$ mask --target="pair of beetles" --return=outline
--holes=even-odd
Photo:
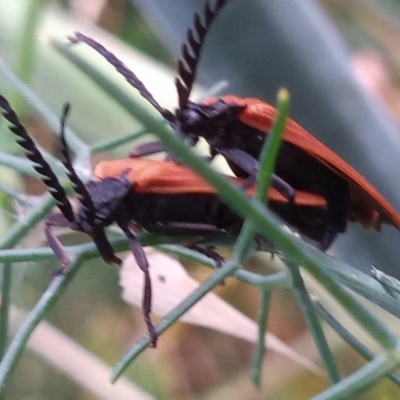
[[[74,230],[87,233],[95,243],[102,258],[108,263],[121,264],[105,234],[105,228],[115,222],[127,237],[130,249],[145,277],[143,308],[144,317],[152,344],[156,345],[157,335],[150,319],[151,305],[151,284],[146,256],[134,232],[138,229],[168,235],[190,234],[199,237],[190,245],[220,261],[218,255],[208,248],[201,248],[202,241],[222,230],[230,235],[237,235],[243,223],[242,219],[218,198],[216,189],[193,171],[171,159],[157,161],[141,157],[164,150],[160,143],[148,143],[133,150],[130,158],[100,162],[94,170],[95,179],[85,185],[75,172],[64,134],[64,127],[69,108],[65,106],[61,122],[61,141],[64,166],[76,192],[80,205],[78,210],[74,211],[65,191],[5,98],[0,95],[0,107],[27,156],[55,199],[59,211],[50,215],[46,221],[45,233],[49,244],[61,262],[60,272],[65,272],[70,264],[67,252],[52,230],[53,226],[66,226]],[[357,221],[366,229],[379,230],[382,223],[388,223],[400,230],[400,215],[370,183],[337,155],[292,120],[288,118],[268,197],[268,206],[287,225],[293,228],[305,239],[326,251],[338,233],[344,232],[348,221]],[[176,81],[178,108],[172,112],[160,106],[136,75],[114,55],[94,40],[78,32],[69,40],[73,43],[83,43],[91,47],[107,60],[161,115],[179,135],[192,146],[202,137],[209,143],[211,159],[219,154],[225,158],[236,177],[226,177],[235,185],[251,194],[253,190],[252,184],[257,171],[259,154],[278,112],[272,105],[255,98],[243,98],[232,95],[207,99],[200,104],[191,102],[190,97],[205,36],[214,19],[229,0],[210,0],[206,5],[203,15],[195,14],[193,26],[188,30],[186,42],[182,46],[182,55],[177,64],[178,77]]]

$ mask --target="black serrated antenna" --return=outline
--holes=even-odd
[[[138,90],[140,94],[155,107],[165,119],[170,122],[173,122],[175,118],[171,112],[161,107],[139,78],[120,60],[112,53],[109,51],[102,45],[93,39],[88,37],[81,33],[75,31],[74,35],[67,38],[73,43],[83,42],[84,43],[91,47],[106,59],[126,80],[131,86]]]
[[[217,0],[213,8],[208,0],[206,3],[203,15],[203,23],[198,13],[194,15],[193,27],[187,30],[187,40],[182,46],[181,57],[177,62],[178,77],[177,77],[175,82],[177,90],[179,102],[179,109],[183,110],[186,106],[190,96],[196,74],[198,64],[205,37],[210,26],[218,13],[228,0]]]
[[[37,148],[35,144],[28,134],[12,108],[6,99],[0,95],[0,107],[4,110],[2,113],[6,120],[10,122],[12,126],[9,128],[13,133],[17,135],[17,141],[20,146],[24,148],[27,157],[33,164],[34,169],[41,175],[44,177],[41,179],[49,189],[50,193],[57,202],[57,206],[60,210],[66,219],[70,222],[74,222],[74,215],[72,207],[64,189],[59,182],[56,176]]]
[[[67,175],[71,182],[76,193],[77,193],[78,199],[82,206],[88,222],[90,226],[94,226],[95,212],[95,208],[91,197],[83,182],[78,176],[73,166],[69,150],[67,144],[65,136],[65,122],[70,110],[70,104],[66,103],[63,108],[63,111],[61,119],[60,137],[61,143],[61,150],[63,157],[62,163],[67,170]]]

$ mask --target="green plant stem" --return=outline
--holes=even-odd
[[[9,319],[10,295],[10,291],[12,283],[12,263],[4,263],[2,270],[1,295],[0,316],[0,359],[3,358],[8,339]]]
[[[262,203],[268,203],[267,189],[271,186],[273,172],[275,168],[276,161],[282,141],[282,138],[285,131],[287,117],[289,113],[290,103],[290,97],[289,92],[285,89],[280,89],[277,98],[277,107],[278,113],[267,139],[263,147],[259,157],[260,169],[258,173],[257,179],[256,194],[255,198]]]
[[[109,138],[97,141],[97,142],[91,145],[91,153],[93,154],[110,150],[114,149],[117,147],[122,145],[140,138],[151,132],[146,128],[142,128],[141,130],[123,135],[116,138]]]
[[[241,270],[236,270],[233,276],[242,281],[251,285],[259,287],[261,289],[267,290],[278,289],[291,289],[291,279],[287,271],[280,271],[270,275],[264,276],[249,271]],[[155,247],[163,252],[179,257],[187,261],[201,264],[210,268],[215,268],[215,262],[209,258],[193,250],[191,250],[182,246],[172,245],[160,245]],[[1,260],[1,253],[0,255],[0,262]]]
[[[22,157],[0,152],[0,165],[14,170],[25,175],[40,179],[41,175],[33,169],[33,163],[30,161]],[[60,162],[52,157],[46,157],[46,161],[48,162],[50,166],[56,174],[61,174],[65,172],[64,168]]]
[[[8,185],[1,182],[0,183],[0,192],[4,193],[5,194],[9,197],[15,200],[19,203],[25,205],[23,206],[29,207],[33,205],[34,203],[34,196],[31,196],[19,191]]]
[[[23,221],[20,221],[13,225],[7,233],[0,241],[0,248],[10,248],[16,245],[29,230],[48,213],[54,204],[54,200],[50,196],[46,196],[40,204],[32,209],[32,210]],[[4,353],[4,347],[7,336],[8,325],[9,294],[11,282],[11,264],[5,261],[3,269],[2,294],[3,298],[3,303],[0,311],[1,313],[1,337],[0,335],[1,345],[0,350]],[[5,362],[6,368],[15,364],[16,360],[11,364],[6,360],[10,360],[9,352],[6,352],[2,362]],[[2,386],[0,383],[0,393]],[[23,343],[20,351],[22,351]],[[0,370],[2,367],[0,363]]]
[[[29,86],[19,79],[17,75],[10,69],[0,56],[0,72],[9,83],[25,100],[31,107],[46,123],[53,131],[54,133],[59,134],[60,126],[59,117],[52,112],[39,96],[36,95]],[[73,151],[78,159],[89,160],[90,156],[89,147],[68,127],[66,127],[66,136],[68,139],[69,146]]]
[[[39,178],[40,176],[32,167],[32,163],[28,160],[24,158],[18,156],[12,155],[6,153],[0,152],[0,165],[14,170],[18,172],[32,177]]]
[[[21,25],[23,28],[21,32],[20,40],[16,50],[17,58],[13,69],[22,81],[29,82],[33,72],[36,58],[36,42],[37,38],[36,31],[42,15],[42,9],[47,0],[28,0],[29,4],[26,11],[26,17],[25,21],[21,21]],[[12,102],[21,117],[25,114],[23,103],[19,97],[16,95]]]
[[[41,15],[40,11],[44,2],[43,0],[31,0],[26,15],[26,20],[21,25],[23,28],[17,52],[17,57],[15,69],[17,73],[23,80],[28,81],[32,73],[35,57],[35,45],[36,37],[35,32]],[[3,356],[8,336],[8,317],[10,301],[10,288],[12,279],[11,270],[11,264],[7,263],[3,266],[2,286],[1,291],[2,299],[0,311],[0,356]],[[14,153],[20,150],[14,141],[9,140],[10,135],[6,135],[3,140],[0,141],[2,145],[2,150],[8,149],[9,151]],[[24,115],[23,104],[19,96],[16,96],[13,102],[20,115]],[[21,167],[22,162],[18,167]]]
[[[317,263],[324,266],[325,271],[334,278],[337,283],[345,286],[356,293],[373,302],[397,317],[400,318],[400,301],[387,292],[386,288],[379,283],[376,279],[353,267],[339,260],[325,254],[319,251],[310,245],[304,244],[310,257]]]
[[[339,382],[341,378],[333,356],[331,352],[321,325],[305,286],[298,267],[290,262],[287,265],[291,273],[293,281],[293,292],[306,320],[325,366],[328,375],[330,380],[333,384]]]
[[[368,361],[372,360],[375,356],[373,352],[364,345],[330,314],[324,306],[318,301],[313,302],[318,312],[324,319],[340,336],[343,340],[353,348],[364,358]],[[400,375],[396,373],[392,372],[388,376],[396,385],[400,386]]]
[[[266,337],[265,335],[267,331],[268,314],[270,301],[270,291],[265,290],[261,290],[261,297],[258,320],[258,336],[257,345],[253,356],[252,367],[252,377],[253,381],[257,387],[260,387],[261,379],[261,375],[262,365],[264,357],[266,346],[266,342],[265,344]]]
[[[396,298],[396,299],[400,300],[400,281],[394,277],[387,274],[373,267],[372,267],[370,271],[370,275],[379,282],[382,286],[391,296]]]
[[[34,329],[43,318],[48,309],[54,304],[61,294],[78,269],[82,261],[82,260],[79,256],[78,258],[71,260],[70,268],[66,274],[57,276],[53,278],[49,286],[35,306],[31,311],[26,319],[12,340],[0,364],[0,393],[4,388],[5,382],[7,378],[12,371],[21,355],[25,347],[26,343]]]
[[[384,352],[376,357],[366,365],[351,375],[345,378],[340,382],[325,391],[314,397],[312,400],[327,400],[348,399],[352,399],[357,392],[370,386],[379,379],[386,375],[400,364],[400,348],[396,347],[389,352]]]
[[[24,219],[19,221],[12,226],[6,234],[0,240],[0,248],[4,249],[14,247],[29,230],[34,226],[47,215],[54,205],[55,201],[50,195],[46,195],[40,203],[34,207]]]
[[[27,217],[22,221],[20,221],[15,224],[8,230],[6,235],[1,238],[0,243],[0,248],[4,249],[14,247],[28,231],[49,212],[54,203],[53,199],[48,196],[36,207],[34,207]],[[4,352],[5,344],[7,340],[8,325],[9,299],[11,280],[11,263],[6,261],[3,267],[2,288],[1,286],[2,302],[0,312],[1,321],[0,334],[0,351],[2,355]]]

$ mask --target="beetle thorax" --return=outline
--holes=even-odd
[[[224,139],[223,136],[233,121],[237,119],[237,116],[244,108],[235,104],[228,104],[221,99],[217,99],[215,103],[211,104],[197,104],[192,102],[188,102],[187,106],[183,109],[176,110],[177,121],[183,134],[192,137],[197,138],[202,137],[209,142],[212,142],[216,139]]]
[[[123,206],[124,201],[133,187],[133,183],[130,183],[125,173],[120,176],[107,178],[97,181],[90,181],[86,186],[90,195],[92,204],[88,205],[86,201],[81,201],[81,205],[76,214],[76,223],[79,229],[89,234],[92,231],[109,225],[119,218],[119,214],[123,214],[125,210]]]

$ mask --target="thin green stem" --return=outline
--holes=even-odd
[[[377,356],[366,365],[351,375],[345,378],[340,382],[325,391],[314,397],[312,400],[327,400],[350,399],[357,393],[362,390],[364,390],[386,375],[400,364],[400,348],[396,347],[390,353],[384,352]]]
[[[59,116],[54,114],[38,95],[10,69],[0,56],[0,72],[9,83],[25,100],[31,107],[46,123],[53,131],[54,133],[59,134],[60,126]],[[66,135],[68,138],[68,144],[78,158],[89,160],[90,156],[89,147],[68,127],[66,127]]]
[[[38,172],[34,170],[32,162],[26,159],[19,156],[11,155],[6,153],[0,152],[0,165],[5,167],[10,168],[22,174],[36,178],[41,178],[41,176]],[[44,157],[50,166],[56,174],[61,174],[65,171],[60,161],[57,160],[53,157]]]
[[[26,194],[17,190],[10,186],[1,182],[0,183],[0,191],[21,204],[28,207],[33,205],[34,201],[34,197]]]
[[[370,273],[371,276],[378,281],[387,292],[392,296],[399,300],[400,300],[400,281],[394,277],[387,274],[373,267],[372,266]]]
[[[37,38],[36,31],[42,15],[42,9],[47,0],[29,0],[29,5],[27,8],[25,21],[21,21],[21,25],[23,28],[21,32],[20,40],[16,50],[17,58],[14,66],[14,70],[19,77],[25,82],[29,82],[33,72],[36,59],[36,44]],[[12,103],[21,116],[25,115],[22,102],[19,97],[16,97]]]
[[[123,145],[129,142],[133,141],[142,137],[151,132],[146,128],[142,128],[141,130],[134,132],[129,133],[115,138],[109,138],[98,141],[90,146],[91,152],[93,154],[110,150],[114,149],[119,146]]]
[[[273,172],[275,168],[276,161],[282,141],[282,138],[285,131],[286,120],[289,113],[290,103],[290,95],[286,89],[280,89],[277,98],[277,106],[278,112],[276,120],[274,122],[267,140],[263,147],[259,157],[260,169],[257,178],[256,199],[263,203],[267,201],[267,190],[271,185]]]
[[[394,297],[374,278],[355,268],[316,249],[308,244],[304,244],[307,249],[308,255],[317,263],[324,266],[324,270],[338,283],[345,286],[356,293],[373,302],[397,317],[400,318],[400,300]]]
[[[51,306],[52,307],[59,297],[78,269],[82,261],[83,260],[79,257],[71,261],[70,268],[66,274],[57,276],[53,278],[48,288],[43,294],[24,322],[21,327],[13,338],[0,364],[0,393],[4,388],[5,382],[17,363],[25,347],[26,343],[34,329],[44,317],[44,316]]]
[[[10,297],[10,293],[12,282],[12,263],[4,263],[2,270],[1,293],[0,316],[0,359],[3,358],[8,339],[9,319]]]
[[[291,279],[287,271],[280,271],[271,275],[263,276],[259,274],[240,269],[234,272],[233,276],[239,280],[264,290],[281,289],[290,289],[292,286]],[[215,261],[211,260],[210,258],[195,251],[179,245],[160,245],[155,247],[163,252],[179,257],[186,261],[200,264],[211,268],[215,268]],[[0,255],[0,262],[1,260],[1,253]]]
[[[318,301],[313,301],[314,304],[318,312],[325,321],[339,334],[342,339],[359,353],[362,357],[368,361],[371,361],[376,355],[370,350],[353,335],[336,319],[332,316],[322,304]],[[396,373],[392,372],[388,376],[396,385],[400,386],[400,375]]]
[[[145,104],[140,96],[136,94],[136,91],[131,90],[139,101],[135,101],[128,93],[130,91],[122,90],[118,87],[103,73],[98,70],[94,64],[92,65],[74,51],[74,47],[65,44],[57,40],[52,40],[50,43],[62,54],[73,63],[76,67],[80,69],[92,80],[97,84],[122,106],[126,110],[131,114],[154,134],[161,129],[167,129],[164,120],[161,124],[156,111],[151,108],[147,105],[143,106]]]
[[[22,237],[29,232],[30,229],[43,219],[46,214],[48,214],[54,205],[55,201],[50,195],[46,195],[43,199],[38,205],[34,206],[27,216],[22,220],[20,220],[12,226],[4,236],[0,240],[0,248],[11,248],[18,244]]]
[[[264,357],[266,346],[265,342],[266,338],[267,327],[269,306],[270,302],[270,291],[262,290],[261,293],[261,297],[258,320],[258,336],[257,345],[253,356],[252,369],[252,377],[253,381],[257,387],[260,387],[262,365]]]
[[[32,162],[22,157],[0,152],[0,165],[14,170],[18,172],[32,177],[38,178],[41,176],[32,168]]]
[[[319,320],[305,286],[298,267],[290,262],[287,265],[291,273],[293,282],[293,292],[295,296],[309,327],[322,359],[331,382],[335,383],[339,382],[341,378],[331,351],[327,342],[326,338]]]

